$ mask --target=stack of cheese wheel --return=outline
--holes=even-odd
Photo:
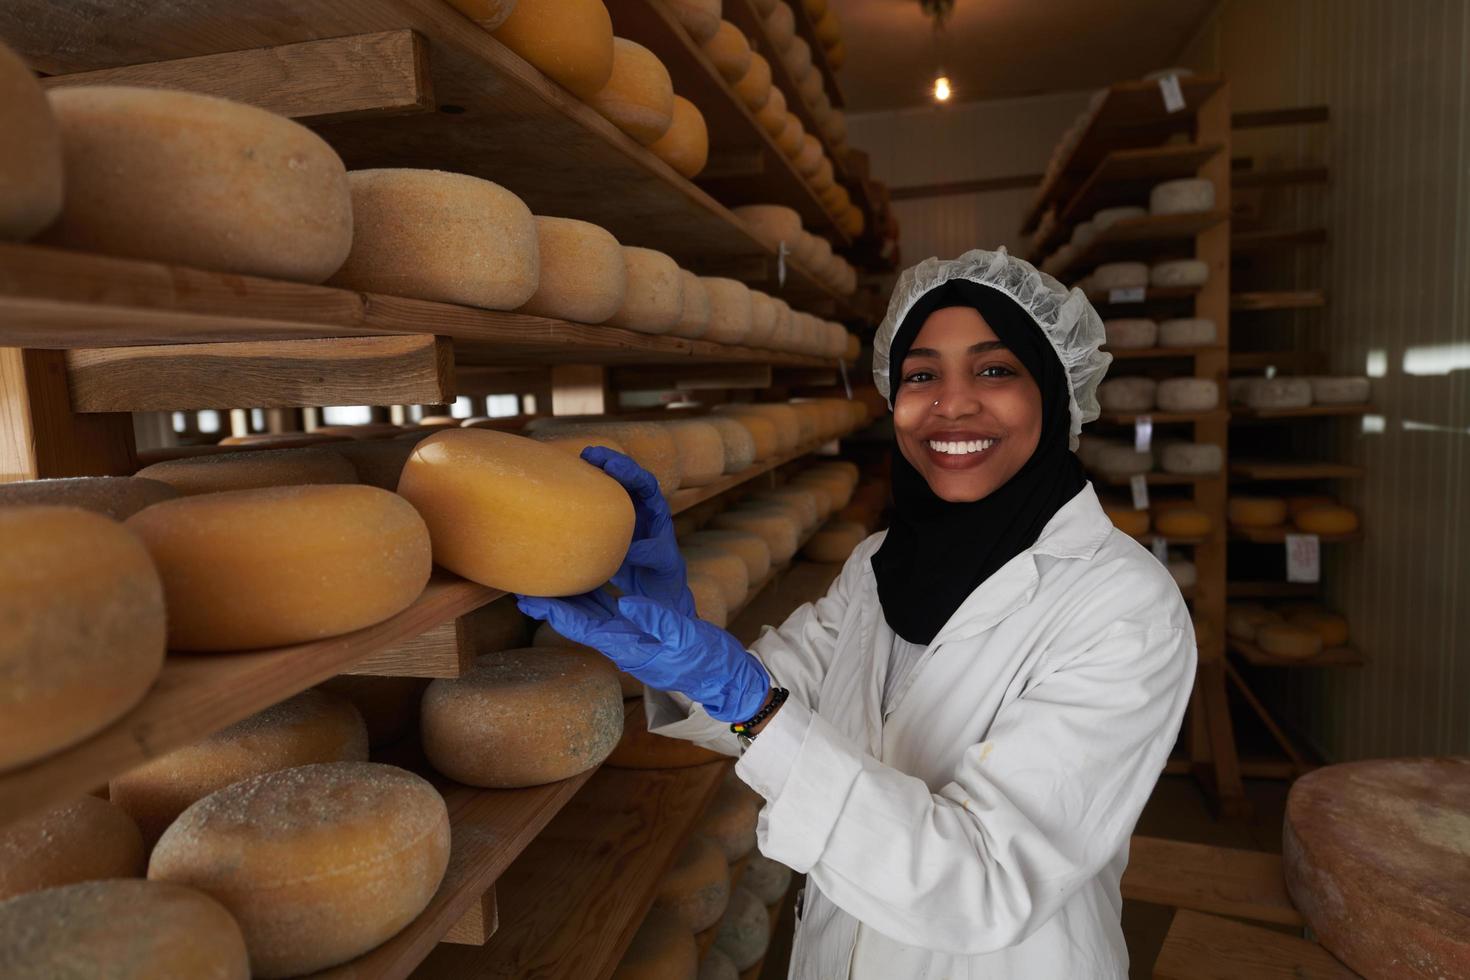
[[[579,98],[590,99],[603,89],[613,74],[614,60],[614,38],[610,16],[602,0],[516,0],[506,20],[492,29],[495,38]]]
[[[169,486],[179,495],[192,495],[231,491],[317,484],[352,484],[358,482],[357,471],[349,460],[334,449],[310,447],[216,454],[155,463],[138,471],[137,476]]]
[[[148,878],[197,888],[221,901],[241,926],[255,977],[290,977],[340,964],[382,944],[419,915],[437,890],[447,866],[450,846],[449,820],[444,801],[427,781],[402,769],[363,761],[307,765],[254,777],[225,788],[191,805],[167,830],[151,854]]]
[[[715,412],[728,413],[738,418],[753,416],[768,420],[776,429],[777,453],[788,453],[794,451],[802,440],[802,429],[799,415],[791,406],[779,403],[727,403],[715,407]]]
[[[391,491],[396,491],[402,470],[420,438],[410,436],[405,438],[351,442],[331,448],[332,453],[346,459],[353,468],[357,480],[348,482],[357,482]]]
[[[766,908],[756,896],[744,888],[737,886],[732,892],[729,904],[715,941],[715,946],[727,955],[738,969],[744,971],[756,965],[764,956],[770,940],[770,917]]]
[[[697,980],[698,964],[698,950],[693,934],[674,913],[655,907],[650,910],[612,974],[611,980]]]
[[[783,899],[790,886],[793,875],[792,869],[755,851],[750,855],[740,880],[740,886],[755,895],[768,908],[773,907]]]
[[[0,42],[0,131],[8,135],[0,151],[0,185],[7,189],[0,206],[0,240],[24,241],[50,225],[61,211],[63,202],[63,159],[60,133],[46,96],[35,77],[23,61],[4,44]]]
[[[757,444],[751,429],[734,418],[711,415],[700,420],[712,427],[720,437],[723,449],[723,474],[728,475],[738,473],[748,468],[758,460]]]
[[[732,84],[738,83],[750,68],[753,55],[748,39],[736,26],[728,21],[721,21],[713,35],[703,43],[703,50],[726,81]]]
[[[821,519],[822,505],[818,496],[821,492],[819,487],[788,484],[776,488],[755,492],[740,502],[737,507],[749,501],[763,504],[768,503],[790,507],[800,520],[803,535],[816,529]]]
[[[691,101],[679,95],[674,95],[670,126],[662,136],[649,145],[649,150],[685,177],[691,180],[703,171],[708,161],[709,149],[708,127],[703,115]]]
[[[709,328],[711,309],[708,292],[702,280],[691,272],[681,269],[681,276],[683,280],[683,303],[680,318],[671,331],[672,335],[694,339],[702,338]]]
[[[140,477],[79,477],[24,481],[0,485],[0,507],[28,504],[37,504],[80,508],[120,521],[153,504],[178,496],[178,491],[163,482]]]
[[[692,547],[706,547],[724,550],[737,556],[745,563],[748,580],[753,585],[765,579],[772,566],[772,558],[769,546],[764,538],[752,532],[705,528],[691,533],[681,538],[681,545]]]
[[[140,831],[130,816],[114,804],[94,796],[83,796],[71,802],[29,815],[0,827],[0,902],[22,894],[89,880],[140,877],[146,868],[146,852]]]
[[[706,486],[719,480],[727,472],[729,459],[727,444],[728,433],[724,433],[712,423],[701,419],[688,419],[662,423],[677,444],[681,476],[680,487]],[[737,462],[746,455],[738,452],[742,445],[737,447]],[[748,458],[744,465],[749,465]]]
[[[702,44],[710,40],[720,29],[722,4],[721,0],[669,0],[668,6],[684,28],[696,42]]]
[[[748,789],[732,771],[723,782],[698,823],[696,832],[712,840],[723,854],[727,863],[734,863],[750,854],[755,849],[757,821],[761,803],[760,797]]]
[[[528,314],[591,324],[604,323],[622,308],[628,287],[627,265],[623,250],[615,237],[597,225],[573,219],[537,215],[535,219],[539,266],[538,287],[519,309]]]
[[[748,593],[751,583],[747,561],[741,554],[729,546],[714,544],[680,546],[680,552],[690,574],[709,576],[719,584],[728,610],[743,603]]]
[[[556,647],[573,649],[586,654],[599,654],[594,648],[569,640],[556,631],[549,622],[542,622],[536,629],[532,641],[533,647]],[[624,700],[642,697],[644,693],[644,683],[628,673],[620,670],[616,671]]]
[[[688,842],[660,881],[656,891],[653,907],[671,913],[692,933],[698,933],[717,924],[726,910],[730,894],[730,869],[724,854],[715,842],[695,833]]]
[[[796,552],[802,535],[800,518],[788,507],[768,504],[764,505],[753,504],[736,507],[722,512],[711,520],[713,528],[751,532],[762,537],[770,548],[773,564],[780,565],[789,562]]]
[[[718,948],[711,945],[700,962],[697,980],[739,980],[740,972],[726,954]]]
[[[740,345],[746,341],[753,327],[754,311],[750,289],[743,283],[733,279],[718,277],[703,277],[702,282],[708,295],[710,311],[708,323],[703,339],[722,344]]]

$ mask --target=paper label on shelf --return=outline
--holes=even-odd
[[[1179,77],[1173,73],[1160,78],[1158,82],[1162,95],[1165,108],[1170,113],[1182,111],[1187,107],[1180,84]]]
[[[1157,536],[1152,539],[1151,548],[1152,552],[1160,563],[1168,565],[1168,555],[1167,540]]]
[[[853,393],[844,360],[838,357],[837,362],[846,394],[847,400],[853,400]]]
[[[1135,474],[1130,479],[1130,485],[1134,510],[1148,510],[1150,505],[1147,481],[1145,474]]]
[[[1320,538],[1314,534],[1286,534],[1285,543],[1287,570],[1287,581],[1293,583],[1320,583]]]
[[[778,248],[778,286],[784,288],[787,272],[786,257],[788,253],[788,247],[785,241],[780,241]]]
[[[1135,417],[1135,451],[1142,453],[1151,452],[1153,424],[1151,416],[1146,414]]]
[[[1124,303],[1142,303],[1146,297],[1146,287],[1127,287],[1125,288],[1115,288],[1108,291],[1108,302],[1113,304]]]

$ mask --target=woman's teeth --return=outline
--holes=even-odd
[[[995,442],[994,438],[974,441],[949,441],[945,442],[939,441],[929,441],[928,445],[931,450],[942,453],[953,455],[961,455],[982,452],[992,447]]]

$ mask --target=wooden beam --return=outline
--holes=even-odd
[[[416,33],[405,29],[214,54],[54,76],[41,80],[47,89],[85,85],[124,85],[187,90],[244,102],[304,122],[317,123],[430,111],[434,106],[426,43]]]
[[[1291,926],[1301,925],[1303,920],[1287,893],[1280,855],[1135,835],[1131,839],[1128,865],[1120,884],[1124,899]]]
[[[394,646],[376,652],[348,667],[342,672],[376,676],[403,676],[433,678],[457,678],[471,667],[476,656],[487,651],[520,648],[529,642],[528,620],[522,616],[511,598],[503,596],[453,620],[447,620]]]
[[[765,390],[772,385],[772,369],[770,365],[755,364],[733,365],[660,365],[615,367],[611,371],[611,386],[616,390],[651,390],[674,389],[688,390],[749,389]]]
[[[1175,915],[1152,973],[1154,980],[1238,980],[1245,977],[1254,980],[1357,980],[1357,976],[1316,943],[1267,928],[1249,925],[1202,913],[1182,910]]]
[[[608,402],[606,387],[607,375],[603,365],[592,365],[563,364],[553,366],[551,380],[552,415],[599,415],[605,413]]]
[[[66,365],[61,351],[0,348],[0,483],[45,478],[96,475],[129,475],[138,468],[131,417],[126,414],[83,415],[75,413],[68,398]]]
[[[485,945],[493,935],[498,927],[498,906],[493,886],[471,904],[465,913],[449,930],[441,941],[455,944],[481,946]]]
[[[1315,105],[1278,109],[1234,112],[1231,117],[1231,130],[1330,122],[1330,108],[1325,105]]]
[[[1038,186],[1042,180],[1043,174],[1021,174],[953,182],[890,188],[889,195],[891,200],[906,200],[989,192]]]
[[[724,150],[710,152],[706,166],[698,175],[698,181],[702,183],[707,181],[741,177],[758,177],[766,173],[765,158],[764,154],[758,150],[739,151]]]
[[[406,404],[454,401],[453,345],[448,339],[429,335],[78,349],[64,353],[72,406],[79,412],[162,411],[244,407],[296,407],[365,404]]]

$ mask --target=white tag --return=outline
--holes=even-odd
[[[834,439],[822,445],[815,451],[817,455],[832,456],[840,455],[841,449],[839,439]]]
[[[1313,534],[1286,534],[1285,544],[1287,567],[1287,581],[1294,583],[1320,583],[1320,538]]]
[[[1158,82],[1162,95],[1166,112],[1173,113],[1181,111],[1187,107],[1181,88],[1178,76],[1173,73],[1160,78]]]
[[[1141,287],[1112,288],[1108,294],[1108,302],[1113,304],[1126,303],[1139,303],[1144,301],[1146,297],[1146,287]]]
[[[1166,539],[1156,536],[1152,539],[1151,548],[1152,552],[1159,562],[1167,566],[1168,562],[1168,549]]]
[[[789,251],[786,243],[784,240],[779,243],[778,250],[778,286],[784,288],[787,275],[786,257]]]
[[[838,358],[837,362],[846,394],[847,400],[853,400],[853,394],[852,389],[846,369],[845,362],[842,358]]]
[[[1141,453],[1151,452],[1151,445],[1153,425],[1151,416],[1145,414],[1135,418],[1135,451]]]
[[[1145,474],[1135,474],[1130,479],[1130,487],[1132,495],[1133,506],[1135,510],[1148,510],[1150,506],[1147,481]]]

